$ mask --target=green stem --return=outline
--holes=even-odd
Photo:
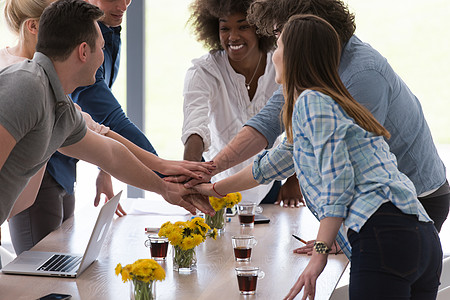
[[[174,246],[174,264],[175,264],[180,268],[189,268],[195,261],[195,248],[184,250],[177,246]]]
[[[132,279],[133,283],[135,300],[154,300],[153,293],[152,288],[153,290],[153,281],[147,282],[149,283],[136,279]]]
[[[223,208],[216,212],[217,213],[213,216],[205,215],[205,221],[211,228],[212,229],[216,228],[217,229],[221,229],[224,227],[225,223],[225,217],[224,219],[225,212],[225,208]]]

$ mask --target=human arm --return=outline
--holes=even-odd
[[[96,180],[96,195],[94,199],[94,206],[97,207],[100,201],[101,195],[105,195],[105,203],[111,199],[114,195],[113,187],[112,182],[111,175],[100,169]],[[115,214],[120,217],[121,217],[127,214],[119,202]]]
[[[214,214],[214,211],[208,203],[199,202],[192,204],[182,199],[182,196],[190,193],[182,185],[166,182],[162,180],[152,171],[148,168],[122,144],[112,139],[94,133],[88,130],[83,138],[77,143],[59,149],[60,152],[68,156],[74,157],[95,164],[111,175],[128,184],[162,195],[167,202],[183,207],[195,215],[195,207],[208,214]]]
[[[89,114],[94,121],[108,127],[115,132],[140,147],[156,155],[156,152],[150,142],[139,128],[128,119],[119,102],[114,95],[107,83],[107,78],[105,78],[105,73],[104,64],[97,70],[96,77],[96,81],[93,85],[77,88],[71,95],[73,101],[81,107],[83,111]]]
[[[204,195],[209,196],[220,197],[220,198],[229,193],[237,192],[249,189],[258,186],[259,184],[253,177],[252,169],[252,165],[249,165],[237,173],[213,184],[209,183],[205,183],[194,186],[195,190]]]
[[[184,160],[193,161],[197,161],[197,162],[202,160],[202,155],[204,151],[204,146],[203,139],[197,134],[194,134],[190,135],[186,142],[184,146],[184,153],[183,158]]]
[[[244,126],[239,132],[215,157],[213,161],[216,168],[209,177],[204,177],[203,180],[191,180],[186,183],[186,187],[190,188],[201,182],[208,182],[212,176],[240,163],[255,155],[263,149],[267,145],[267,141],[261,133],[249,126]]]
[[[214,168],[210,162],[203,162],[205,163],[186,161],[175,161],[163,159],[139,147],[125,138],[113,131],[109,131],[106,136],[115,140],[126,146],[141,162],[149,168],[166,175],[185,175],[192,178],[198,179],[202,179],[203,174],[210,174]]]
[[[283,207],[289,207],[293,208],[295,207],[299,207],[302,202],[304,205],[303,197],[300,190],[299,183],[297,179],[296,175],[291,175],[285,182],[281,187],[276,202],[273,203],[276,205],[280,205],[282,203]]]
[[[321,254],[314,251],[308,264],[294,285],[290,290],[288,294],[284,299],[289,300],[294,299],[299,292],[304,289],[302,300],[310,299],[314,299],[315,295],[316,283],[317,278],[321,274],[327,263],[328,254]],[[328,217],[321,220],[318,233],[316,240],[324,243],[330,248],[335,239],[343,220],[342,218],[332,217]]]
[[[193,188],[203,194],[217,196],[223,195],[228,193],[240,191],[254,187],[260,184],[267,184],[275,180],[280,180],[285,179],[293,174],[294,168],[292,157],[292,144],[288,144],[285,138],[278,146],[262,153],[255,159],[253,165],[248,166],[237,173],[222,180],[213,185],[201,184]]]
[[[212,175],[215,175],[236,165],[252,157],[258,153],[263,149],[272,146],[277,137],[283,132],[280,115],[281,109],[284,103],[281,87],[275,92],[266,105],[258,114],[251,118],[233,139],[214,157],[213,161],[217,168],[214,170]],[[193,179],[186,184],[187,187],[191,187],[201,182]],[[204,178],[203,183],[210,179]]]
[[[96,182],[96,195],[94,199],[94,206],[97,207],[100,201],[101,195],[105,195],[105,203],[111,199],[114,195],[111,176],[107,173],[101,170],[100,170],[97,177]],[[109,131],[109,127],[105,126],[94,121],[91,116],[87,113],[82,111],[81,107],[78,104],[74,103],[75,107],[80,111],[85,121],[88,128],[97,133],[102,135],[106,135]],[[119,202],[115,213],[120,217],[126,215],[126,213]]]

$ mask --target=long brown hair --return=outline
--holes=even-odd
[[[381,136],[390,137],[389,133],[373,116],[367,109],[355,101],[343,84],[338,74],[341,51],[341,44],[338,35],[332,26],[322,18],[312,15],[297,15],[290,18],[284,27],[280,38],[284,46],[283,57],[284,70],[282,76],[284,91],[285,103],[283,109],[283,120],[288,141],[293,142],[292,119],[294,104],[298,96],[306,89],[316,90],[329,96],[341,106],[349,116],[353,118],[357,124],[366,130]]]

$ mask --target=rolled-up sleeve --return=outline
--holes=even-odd
[[[293,158],[293,149],[292,144],[288,143],[286,137],[278,146],[268,151],[265,151],[256,157],[254,161],[252,170],[254,179],[261,184],[267,184],[275,180],[281,180],[285,179],[289,177],[295,173]]]
[[[310,177],[314,177],[321,178],[313,182],[308,182],[311,178],[305,178],[309,185],[317,185],[317,193],[316,201],[317,211],[320,220],[326,217],[339,217],[346,218],[350,204],[353,199],[355,185],[354,178],[354,172],[347,146],[346,141],[352,133],[347,130],[354,124],[346,119],[340,119],[333,111],[333,107],[319,96],[313,93],[308,93],[301,98],[302,105],[297,104],[298,115],[294,117],[294,126],[298,129],[298,133],[311,143],[312,152],[305,152],[304,155],[314,162],[310,164],[315,166],[313,170],[309,172]]]
[[[206,153],[211,145],[211,136],[208,124],[210,124],[210,106],[209,108],[210,103],[211,93],[214,89],[210,86],[211,84],[208,80],[204,80],[205,76],[200,75],[199,70],[192,68],[186,72],[186,74],[183,94],[184,98],[183,112],[184,116],[181,139],[184,145],[191,134],[197,134],[202,138],[204,145],[204,150]]]

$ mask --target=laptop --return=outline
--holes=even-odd
[[[75,254],[33,251],[24,251],[0,271],[6,274],[32,275],[45,276],[68,277],[74,278],[78,276],[96,260],[106,237],[119,201],[122,191],[106,202],[103,206],[100,211],[85,252],[83,256]]]

